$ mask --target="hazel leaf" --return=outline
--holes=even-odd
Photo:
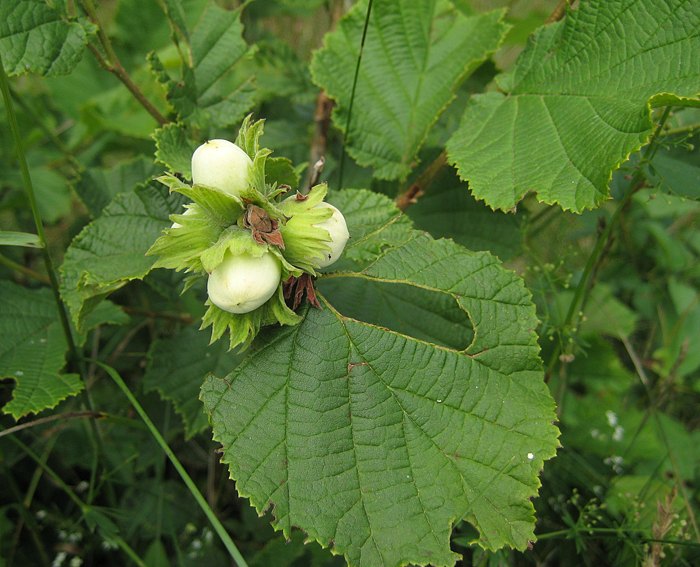
[[[667,105],[700,105],[700,34],[700,3],[681,0],[631,0],[627,1],[589,0],[570,12],[561,22],[541,28],[531,39],[512,71],[496,78],[502,91],[473,96],[467,107],[460,127],[447,144],[449,161],[454,164],[474,195],[494,209],[512,210],[528,191],[534,191],[540,201],[578,212],[595,207],[609,197],[608,185],[612,171],[649,140],[653,129],[651,109]]]
[[[47,76],[62,75],[70,73],[80,60],[90,37],[98,29],[85,18],[69,20],[56,10],[44,2],[35,0],[13,0],[0,2],[0,50],[5,68],[10,76],[21,75],[28,72],[36,73]]]
[[[65,398],[78,394],[84,387],[79,375],[62,372],[66,360],[67,344],[59,318],[55,300],[49,289],[30,290],[4,280],[0,286],[0,378],[11,378],[16,384],[11,399],[3,408],[3,413],[12,415],[15,419],[53,407]]]
[[[534,539],[535,518],[532,503],[540,485],[538,475],[545,461],[554,455],[558,444],[553,401],[544,382],[535,329],[537,320],[531,297],[522,280],[487,252],[471,252],[450,240],[436,240],[413,228],[387,198],[361,190],[336,193],[336,203],[376,203],[376,209],[354,210],[346,216],[351,234],[359,235],[346,249],[355,258],[321,277],[330,281],[411,286],[450,298],[470,320],[474,330],[468,345],[458,349],[439,345],[345,316],[321,295],[322,310],[308,308],[300,325],[264,331],[244,360],[227,377],[208,376],[200,394],[238,492],[249,499],[260,513],[272,509],[274,527],[290,537],[294,526],[306,531],[307,537],[345,557],[350,566],[453,565],[459,557],[449,547],[450,530],[462,518],[478,530],[477,544],[491,551],[506,546],[522,550]],[[441,302],[432,302],[432,309],[441,310]]]
[[[345,132],[347,151],[360,165],[373,167],[375,176],[382,179],[405,179],[416,164],[417,155],[430,129],[453,99],[460,84],[491,53],[497,49],[507,30],[502,11],[498,11],[467,17],[446,0],[382,0],[373,2],[356,88],[353,84],[364,31],[364,24],[369,2],[365,0],[356,3],[340,21],[336,30],[326,35],[323,48],[314,53],[311,69],[314,82],[324,89],[337,104],[332,116],[335,126],[345,131],[351,93],[355,95],[349,131]]]

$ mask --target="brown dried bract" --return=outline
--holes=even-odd
[[[291,276],[283,285],[284,297],[288,306],[290,306],[292,310],[296,310],[300,306],[305,293],[307,299],[312,306],[321,309],[321,306],[316,295],[313,279],[309,274],[304,273],[298,278]]]
[[[274,219],[270,218],[269,214],[262,208],[252,204],[249,204],[246,210],[244,218],[244,226],[250,230],[255,241],[260,244],[266,243],[270,245],[276,246],[281,249],[285,249],[284,241],[281,233],[278,228],[278,221]]]

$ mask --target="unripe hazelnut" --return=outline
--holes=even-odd
[[[237,197],[248,185],[251,169],[253,162],[246,152],[234,143],[221,139],[214,139],[203,144],[196,149],[192,157],[192,176],[193,184],[206,186]]]
[[[345,219],[341,212],[334,206],[326,202],[322,202],[315,206],[318,208],[328,208],[332,210],[332,216],[322,222],[315,225],[320,228],[327,230],[330,236],[330,242],[328,242],[330,250],[323,255],[317,263],[319,268],[327,267],[337,261],[341,255],[349,238],[349,233]]]
[[[214,305],[227,312],[239,314],[247,313],[254,310],[262,305],[272,297],[279,285],[281,277],[281,263],[272,253],[268,252],[258,258],[248,254],[235,255],[227,254],[221,264],[210,273],[207,288],[209,298]]]

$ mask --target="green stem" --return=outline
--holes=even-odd
[[[642,534],[649,530],[642,528],[582,528],[580,529],[568,529],[555,531],[537,535],[537,540],[558,539],[563,537],[572,537],[578,534],[585,536],[598,536],[619,538],[627,534],[633,535]],[[669,545],[678,545],[696,547],[700,547],[699,543],[687,541],[644,537],[639,538],[644,542],[662,543]]]
[[[642,154],[640,165],[650,163],[658,150],[658,146],[655,142],[661,134],[663,129],[670,114],[672,106],[666,106],[660,118],[656,129],[650,139],[645,149]]]
[[[5,475],[7,480],[4,488],[9,488],[17,501],[16,508],[19,515],[12,537],[12,542],[4,558],[8,567],[14,565],[14,558],[20,544],[20,540],[24,526],[28,529],[38,554],[36,558],[40,561],[41,565],[48,567],[51,564],[49,558],[44,548],[45,544],[42,539],[38,534],[40,530],[34,517],[29,510],[29,505],[25,505],[26,499],[23,499],[18,485],[10,467],[3,467]]]
[[[583,528],[579,530],[575,529],[567,529],[554,531],[541,534],[537,534],[537,540],[556,539],[562,536],[571,536],[575,534],[581,533],[585,535],[602,534],[615,534],[619,535],[625,533],[643,533],[648,530],[641,528],[630,528],[626,529],[614,528]]]
[[[239,567],[247,567],[247,563],[231,538],[191,478],[141,405],[115,369],[98,361],[95,361],[111,378],[128,399],[145,424],[153,437],[168,457],[192,495],[211,523],[232,558]]]
[[[536,213],[531,215],[528,220],[529,224],[532,225],[536,224],[541,218],[549,214],[554,210],[557,210],[553,207],[546,206]]]
[[[37,280],[47,285],[51,284],[50,279],[42,274],[20,264],[0,253],[0,264],[5,266],[10,269]]]
[[[692,132],[700,129],[700,123],[693,123],[674,128],[670,128],[663,133],[665,137],[674,135],[687,133]]]
[[[339,178],[338,187],[343,188],[343,178],[346,153],[346,147],[349,141],[350,127],[351,119],[354,103],[361,62],[372,8],[373,0],[369,0],[368,6],[365,18],[359,53],[357,60],[347,117],[344,131],[345,137],[342,150],[339,168]]]
[[[25,190],[28,198],[37,233],[41,246],[41,251],[57,306],[61,323],[69,348],[71,356],[76,364],[80,360],[64,304],[60,296],[58,281],[47,245],[43,223],[38,208],[25,155],[21,136],[14,109],[7,75],[0,55],[0,87],[4,101],[9,124],[15,147]]]
[[[649,412],[656,422],[660,438],[666,449],[668,457],[672,467],[679,491],[684,501],[689,520],[693,528],[697,540],[700,541],[700,531],[691,502],[691,497],[687,492],[684,483],[678,479],[682,478],[679,469],[678,461],[676,457],[675,451],[671,445],[665,429],[657,411],[661,399],[658,393],[659,384],[657,384],[657,395],[652,390],[651,383],[646,373],[639,357],[632,345],[626,337],[622,337],[622,341],[635,369],[649,401]]]
[[[644,177],[643,166],[651,160],[656,152],[655,143],[669,115],[671,107],[666,107],[660,119],[656,129],[651,137],[639,163],[637,169],[630,182],[628,190],[616,209],[603,231],[599,236],[592,252],[589,256],[582,275],[577,286],[562,326],[563,330],[571,327],[575,316],[586,294],[590,292],[590,279],[613,232],[617,227],[623,212],[629,204],[634,194],[641,188]],[[555,348],[548,363],[546,375],[549,377],[562,350],[560,342]]]
[[[551,224],[557,218],[557,213],[562,211],[556,207],[547,207],[535,214],[527,220],[526,238],[531,241],[535,238]]]
[[[68,420],[78,418],[83,418],[87,417],[92,418],[103,418],[108,415],[101,412],[85,411],[80,411],[78,412],[72,412],[55,414],[40,418],[11,427],[0,431],[0,437],[17,433],[22,430],[59,420]]]

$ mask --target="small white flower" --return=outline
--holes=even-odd
[[[613,411],[609,410],[607,410],[605,414],[609,425],[614,428],[618,423],[618,416]]]

